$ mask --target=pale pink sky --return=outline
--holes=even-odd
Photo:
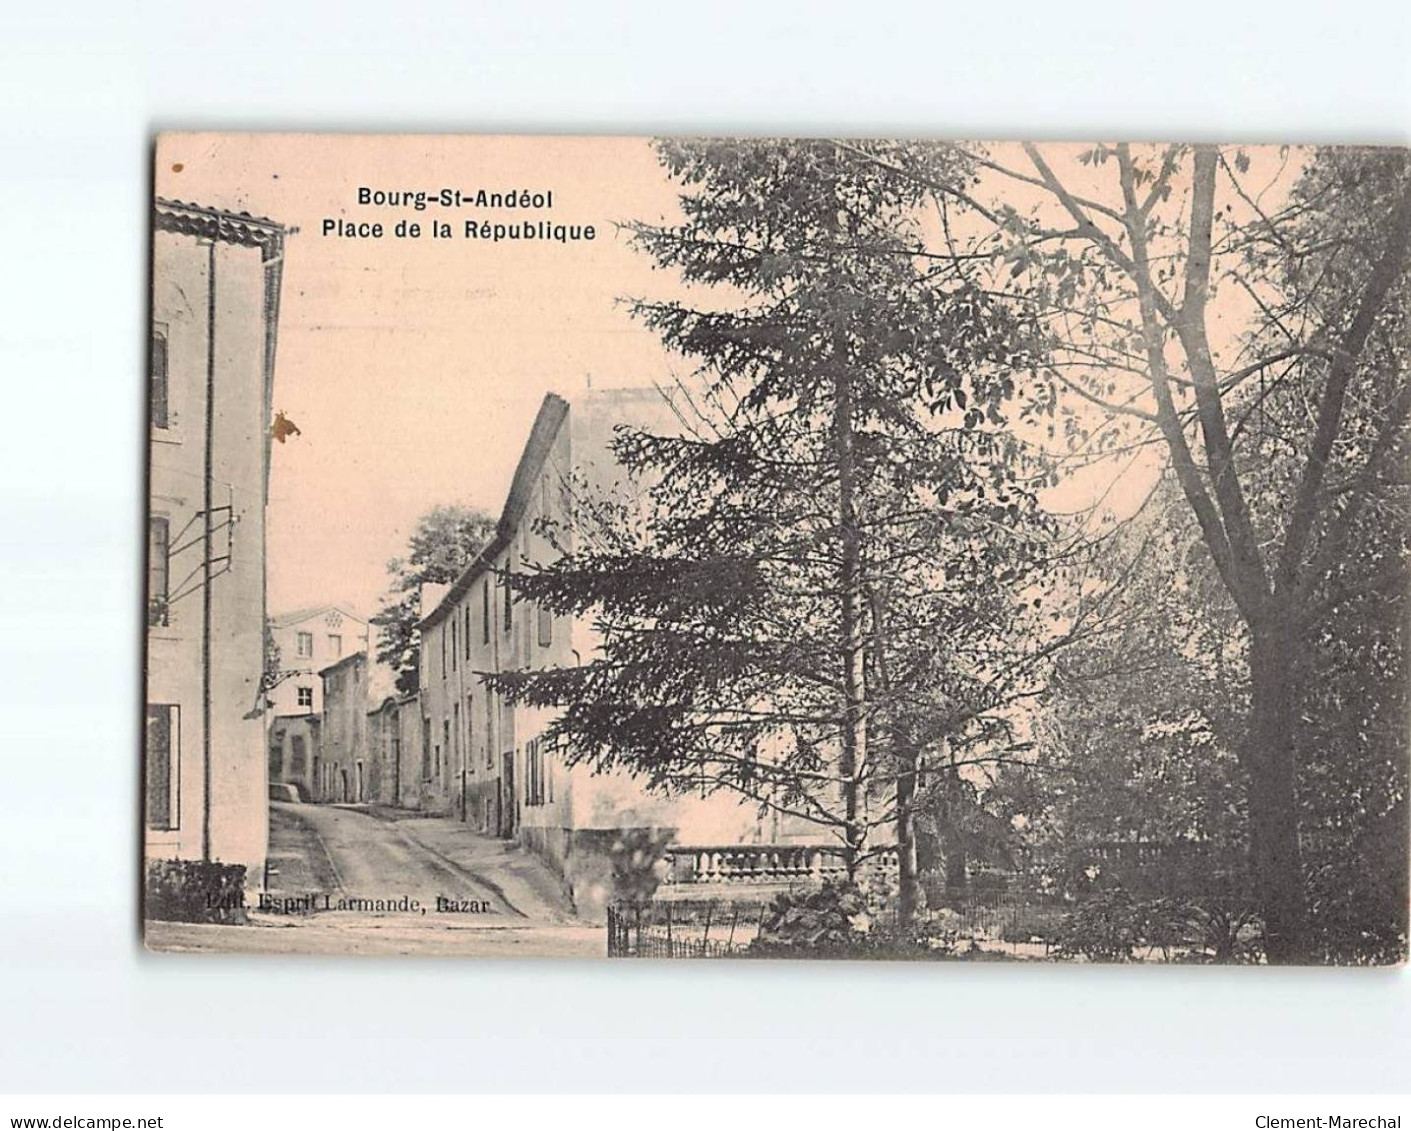
[[[159,138],[155,179],[157,195],[266,216],[300,229],[286,249],[274,403],[302,432],[274,448],[269,514],[268,563],[270,611],[336,600],[370,615],[387,587],[386,560],[402,553],[417,516],[438,503],[464,502],[497,514],[538,405],[549,390],[572,397],[586,389],[666,383],[681,366],[616,301],[623,297],[681,295],[680,281],[631,248],[615,222],[679,220],[675,193],[647,139],[383,135],[171,134]],[[464,189],[554,191],[553,210],[525,211],[358,206],[358,187],[376,190]],[[1155,449],[1119,475],[1111,463],[1069,478],[1048,500],[1062,510],[1102,497],[1113,512],[1129,511],[1146,495],[1159,461]],[[510,222],[527,219],[596,227],[593,242],[482,242],[462,238],[464,219]],[[1087,145],[1045,145],[1048,160],[1075,191],[1101,197],[1115,192],[1111,170],[1077,160]],[[1280,199],[1300,164],[1273,147],[1255,147],[1249,183]],[[1008,178],[986,177],[1021,212],[1036,206],[1059,226],[1067,220],[1042,193]],[[1228,291],[1217,306],[1216,346],[1235,344],[1248,300]],[[450,221],[457,233],[452,240],[391,238],[392,226],[402,219]],[[387,233],[380,241],[321,235],[324,218],[382,222]],[[1011,168],[1028,168],[1017,145],[994,149]],[[1180,176],[1173,185],[1177,208],[1187,185]]]
[[[329,601],[347,602],[368,615],[385,589],[387,559],[402,552],[417,516],[438,502],[468,502],[497,514],[535,411],[545,393],[583,391],[588,375],[596,388],[649,384],[666,378],[669,364],[656,338],[633,322],[615,299],[663,291],[669,280],[629,246],[613,222],[676,216],[675,194],[646,139],[178,134],[159,139],[155,190],[161,196],[262,215],[301,229],[287,245],[273,406],[296,423],[302,434],[274,447],[268,533],[270,611]],[[516,212],[358,207],[357,190],[443,187],[554,190],[553,210]],[[524,218],[596,226],[597,239],[576,244],[467,241],[459,237],[465,218],[512,221]],[[455,240],[390,239],[391,226],[401,217],[450,220]],[[325,217],[382,221],[389,234],[380,240],[347,240],[319,234]]]

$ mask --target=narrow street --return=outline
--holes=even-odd
[[[605,952],[605,931],[575,918],[556,877],[541,861],[514,845],[475,833],[453,818],[425,817],[391,810],[273,802],[270,815],[269,885],[261,907],[251,907],[248,927],[148,922],[146,945],[162,951],[223,950],[249,953],[542,955],[599,956]]]

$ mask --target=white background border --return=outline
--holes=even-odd
[[[1411,9],[1404,3],[987,3],[950,4],[713,2],[426,4],[405,0],[66,3],[29,0],[0,14],[0,368],[5,396],[0,457],[0,882],[0,1091],[785,1089],[1027,1091],[1377,1091],[1406,1088],[1411,1071],[1411,979],[1400,972],[1074,969],[1061,967],[278,960],[146,957],[136,927],[143,359],[150,139],[156,128],[315,128],[388,131],[913,133],[971,137],[1108,137],[1407,142],[1411,116]]]

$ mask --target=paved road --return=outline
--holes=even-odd
[[[146,944],[157,950],[343,954],[370,953],[585,956],[605,953],[604,929],[575,920],[556,879],[538,859],[507,843],[478,835],[456,821],[337,806],[271,803],[270,886],[268,906],[252,910],[248,927],[147,923]]]
[[[430,915],[446,914],[505,925],[518,925],[532,917],[533,908],[520,909],[489,872],[475,873],[406,831],[403,822],[378,819],[360,809],[331,806],[272,803],[272,839],[278,839],[278,827],[289,822],[311,831],[325,855],[337,889],[328,902],[400,904],[415,901]],[[389,911],[356,907],[373,914],[407,914],[401,906]],[[483,839],[466,829],[465,838]]]

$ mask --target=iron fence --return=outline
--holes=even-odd
[[[608,907],[608,953],[610,957],[691,958],[741,957],[758,933],[761,920],[767,909],[767,904],[755,901],[729,900],[661,900],[638,903],[617,903]]]

